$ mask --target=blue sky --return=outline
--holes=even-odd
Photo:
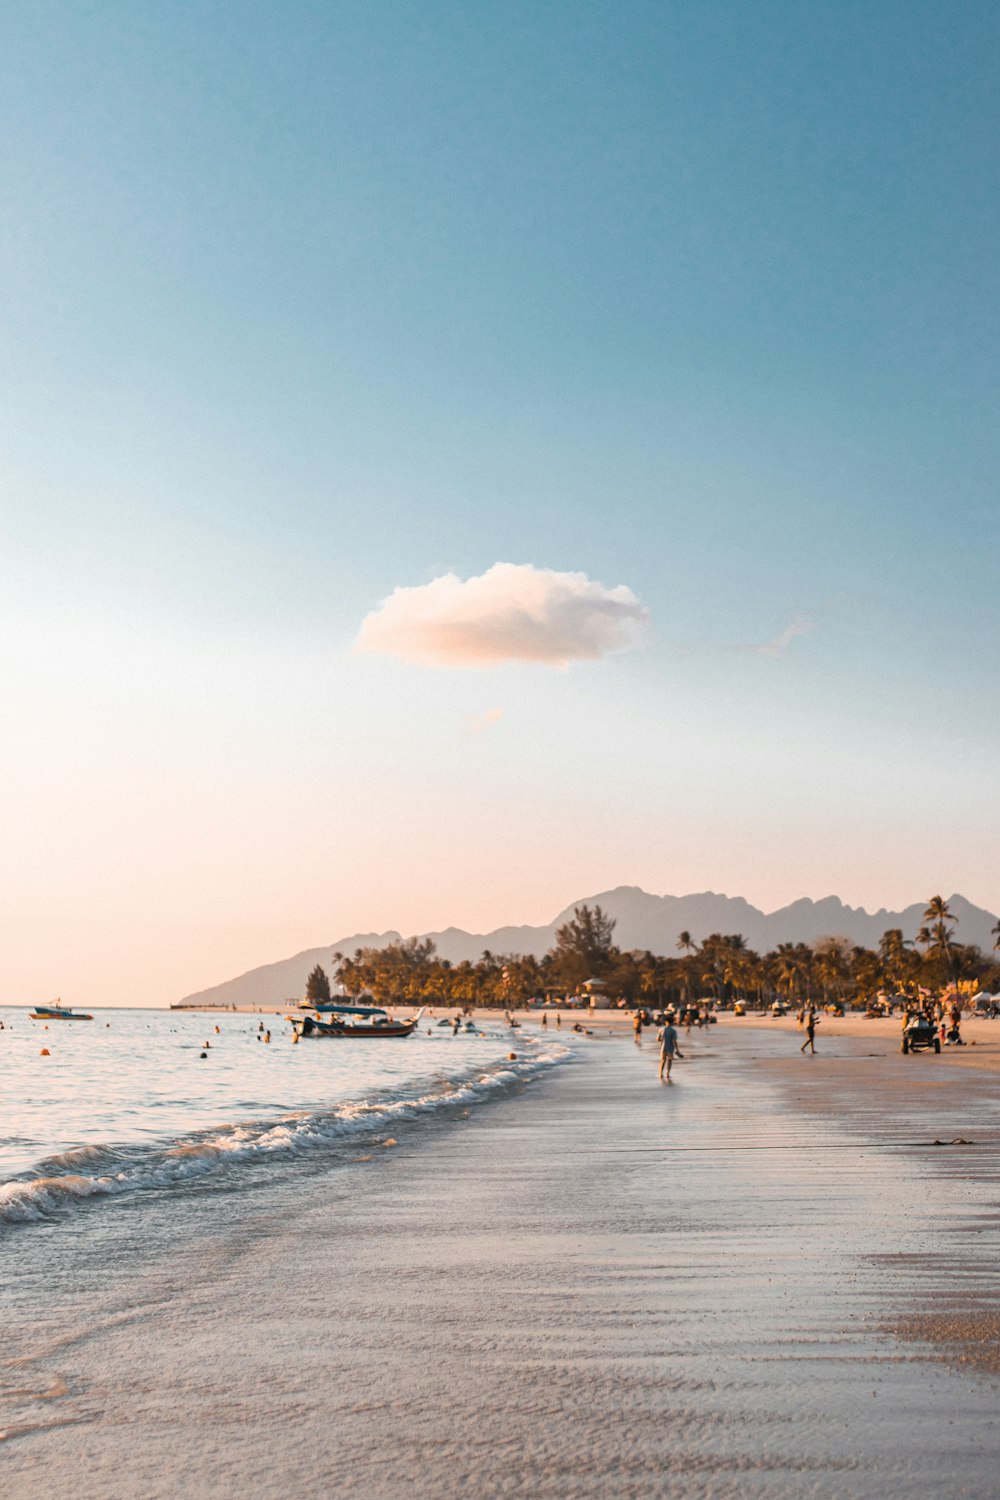
[[[987,4],[445,4],[23,4],[2,16],[2,413],[7,825],[15,830],[2,902],[25,940],[8,999],[54,984],[86,944],[88,984],[122,989],[121,927],[191,956],[162,979],[162,997],[353,929],[545,920],[575,895],[628,880],[657,890],[724,889],[770,906],[803,893],[891,906],[947,886],[997,909],[996,688],[997,13]],[[502,560],[630,587],[652,615],[644,647],[594,663],[448,671],[349,653],[363,618],[396,588],[480,575]],[[779,656],[753,652],[796,620],[812,622]],[[504,712],[484,733],[465,731],[491,708]]]

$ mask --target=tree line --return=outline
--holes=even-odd
[[[910,942],[899,928],[888,929],[873,950],[834,935],[807,943],[783,943],[763,956],[749,948],[741,934],[712,934],[697,942],[685,931],[676,940],[677,957],[655,954],[648,950],[623,950],[614,943],[615,922],[599,905],[575,907],[573,917],[557,929],[554,946],[541,957],[484,951],[478,961],[453,963],[441,957],[430,939],[411,938],[381,948],[361,947],[350,956],[333,953],[333,974],[338,985],[351,997],[371,996],[377,1004],[412,1003],[508,1008],[542,996],[560,998],[578,994],[588,980],[597,980],[611,998],[631,1005],[678,1006],[707,997],[723,1003],[736,1000],[766,1005],[777,999],[793,1005],[807,1001],[863,1006],[880,994],[918,999],[921,994],[939,995],[951,987],[1000,989],[1000,921],[993,930],[994,954],[956,940],[957,921],[944,899],[937,895],[929,900],[921,928]],[[318,965],[307,980],[306,998],[316,1002],[331,998],[330,978]]]

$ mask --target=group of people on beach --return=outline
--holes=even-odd
[[[659,1079],[669,1082],[674,1058],[683,1059],[673,1015],[669,1012],[656,1034],[660,1049]],[[814,1044],[817,1013],[811,1004],[803,1008],[798,1017],[800,1026],[804,1027],[806,1035],[800,1051],[814,1053],[816,1048]],[[641,1044],[644,1016],[641,1010],[636,1012],[633,1021],[633,1028],[637,1044]]]
[[[941,1046],[964,1046],[965,1042],[961,1035],[962,1006],[957,1000],[947,1003],[941,1000],[919,1007],[905,1007],[902,1014],[902,1026],[905,1033],[915,1018],[922,1018],[925,1022],[936,1030]]]

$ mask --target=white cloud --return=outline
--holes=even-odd
[[[425,666],[482,668],[518,661],[564,666],[572,660],[594,659],[638,644],[650,614],[626,585],[609,588],[581,573],[539,569],[529,564],[497,563],[480,576],[462,580],[450,573],[422,586],[397,588],[362,624],[355,646],[357,652],[390,655]]]

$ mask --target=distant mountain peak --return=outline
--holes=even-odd
[[[556,928],[572,918],[575,907],[600,905],[616,921],[615,942],[623,949],[639,949],[674,956],[680,931],[688,931],[697,943],[713,932],[742,933],[749,948],[765,953],[781,942],[814,942],[821,937],[839,935],[865,947],[875,947],[884,930],[899,927],[912,940],[921,924],[927,900],[914,903],[901,912],[852,908],[833,895],[815,900],[805,896],[768,914],[741,898],[708,891],[684,896],[654,895],[635,885],[625,885],[577,899],[545,926],[505,926],[480,935],[452,927],[417,935],[434,941],[441,957],[454,962],[479,960],[483,951],[542,954],[554,944]],[[302,995],[307,974],[318,963],[329,971],[334,951],[350,955],[359,947],[383,947],[402,939],[398,930],[355,935],[269,964],[184,998],[186,1004],[232,1004],[281,1005]],[[991,950],[996,916],[956,893],[946,899],[955,913],[958,940]]]

